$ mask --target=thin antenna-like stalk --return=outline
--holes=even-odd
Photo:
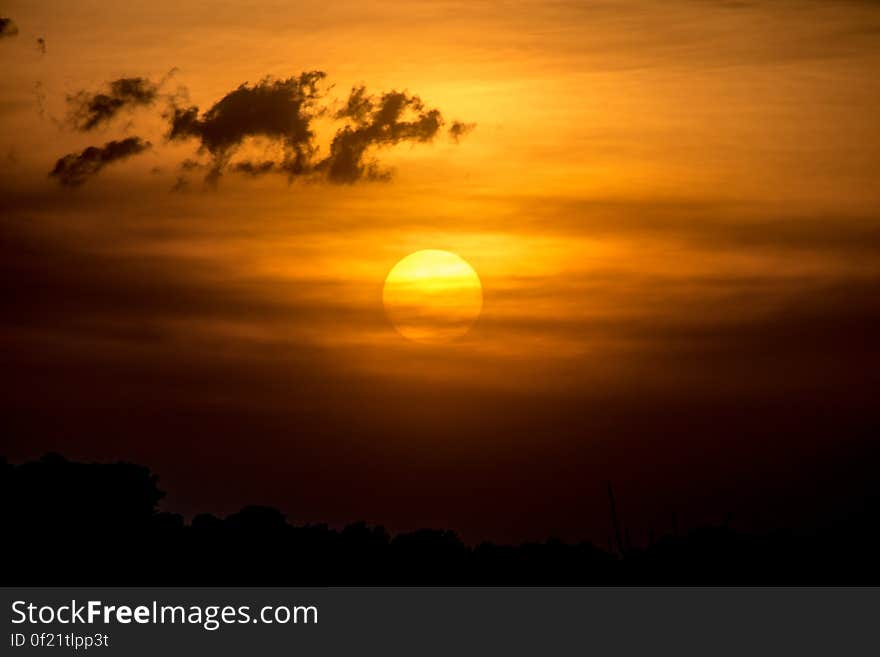
[[[619,554],[624,555],[624,548],[620,528],[618,521],[615,500],[612,486],[609,480],[607,483],[607,490],[609,498],[612,524]]]

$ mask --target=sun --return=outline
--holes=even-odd
[[[383,292],[383,304],[390,321],[400,334],[413,341],[432,344],[444,343],[466,334],[480,315],[483,302],[481,281],[475,270],[463,259],[452,252],[441,250],[422,250],[413,253],[400,260],[390,271],[385,280]]]

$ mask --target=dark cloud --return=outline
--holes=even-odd
[[[189,158],[180,163],[180,169],[186,171],[191,171],[202,167],[203,165],[195,159]]]
[[[37,50],[41,53],[39,54],[45,55],[47,51],[46,40],[42,37],[36,38],[36,44]]]
[[[108,88],[105,92],[93,93],[84,90],[68,97],[69,110],[67,119],[69,124],[81,131],[89,131],[111,120],[124,109],[151,105],[158,98],[158,85],[143,77],[129,77],[115,80],[109,83]]]
[[[252,176],[276,172],[291,178],[308,175],[322,177],[337,183],[352,183],[361,179],[386,180],[391,173],[369,156],[370,149],[404,142],[428,142],[435,138],[444,124],[440,110],[425,107],[419,97],[404,92],[392,91],[377,96],[369,95],[363,86],[353,88],[342,108],[331,115],[332,119],[345,124],[337,131],[325,157],[319,157],[312,124],[316,117],[329,114],[321,102],[324,92],[320,85],[326,76],[321,71],[311,71],[285,79],[266,78],[253,85],[244,84],[228,94],[202,114],[196,105],[186,105],[173,101],[167,117],[170,123],[168,138],[172,140],[199,139],[201,150],[211,155],[206,180],[215,183],[226,170]],[[231,162],[232,155],[248,138],[262,138],[283,148],[283,158],[272,160]],[[450,129],[450,136],[456,141],[474,126],[456,121]]]
[[[326,74],[319,71],[309,71],[297,76],[279,80],[266,78],[253,85],[243,84],[222,98],[201,115],[197,106],[182,107],[173,106],[169,115],[170,125],[169,140],[198,139],[202,149],[211,154],[212,162],[208,176],[208,181],[216,181],[229,163],[229,158],[246,138],[261,137],[281,142],[284,148],[284,158],[277,166],[291,176],[306,173],[315,151],[311,121],[321,111],[316,104],[323,92],[319,87]]]
[[[189,179],[184,176],[178,176],[175,182],[170,191],[174,193],[184,192],[190,189],[190,183]]]
[[[450,126],[448,132],[450,137],[454,142],[458,143],[460,139],[468,134],[476,127],[476,123],[466,123],[459,121],[454,121]]]
[[[273,172],[276,168],[276,163],[271,160],[260,161],[262,162],[244,161],[234,163],[230,168],[235,172],[254,177]]]
[[[336,119],[349,120],[349,124],[337,132],[331,143],[329,156],[317,164],[317,169],[325,171],[329,180],[339,183],[352,183],[361,179],[385,179],[389,174],[381,169],[377,162],[366,159],[368,149],[375,146],[393,145],[403,141],[428,142],[436,136],[443,124],[443,119],[439,110],[426,108],[418,96],[411,96],[405,92],[391,91],[378,96],[367,95],[365,87],[353,88],[345,105],[336,115]]]
[[[12,19],[4,17],[0,17],[0,38],[4,38],[16,36],[19,31],[17,26]]]
[[[80,152],[68,154],[58,160],[49,175],[58,179],[61,184],[68,186],[78,186],[82,184],[90,177],[95,175],[108,164],[136,155],[150,148],[152,144],[138,137],[130,137],[122,140],[106,142],[102,147],[91,146]]]
[[[302,176],[320,177],[336,183],[352,183],[362,179],[387,180],[391,173],[370,156],[371,149],[407,141],[416,143],[432,141],[445,124],[439,110],[426,107],[418,96],[396,91],[374,96],[368,94],[363,86],[352,89],[344,106],[331,115],[332,120],[345,123],[334,135],[326,157],[320,157],[312,124],[317,117],[328,115],[322,83],[327,75],[319,71],[310,71],[284,79],[265,78],[254,84],[242,84],[201,113],[198,106],[184,103],[185,89],[166,96],[171,105],[164,116],[169,122],[168,141],[198,140],[200,153],[209,156],[202,160],[188,158],[179,165],[183,172],[206,168],[205,182],[216,183],[226,170],[251,177],[274,173],[285,175],[290,179]],[[124,109],[153,104],[159,96],[159,88],[177,69],[173,69],[162,81],[155,83],[143,77],[128,77],[109,82],[107,92],[93,93],[82,91],[69,97],[68,124],[85,133],[111,120]],[[111,161],[135,154],[150,147],[149,143],[134,137],[69,154],[59,159],[50,175],[66,185],[80,185]],[[234,155],[248,139],[263,139],[280,156],[232,161]],[[449,129],[450,136],[456,141],[474,126],[455,121]],[[186,187],[187,179],[181,175],[173,189],[177,192]]]

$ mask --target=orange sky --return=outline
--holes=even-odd
[[[3,250],[13,293],[2,338],[22,379],[8,403],[23,427],[52,407],[60,426],[84,409],[108,409],[160,415],[168,404],[205,409],[224,407],[271,424],[265,435],[283,435],[289,424],[323,408],[351,422],[326,428],[327,434],[378,435],[395,447],[424,437],[429,451],[478,470],[513,422],[504,409],[520,407],[524,461],[550,445],[585,462],[597,462],[589,448],[624,430],[600,414],[636,399],[653,408],[669,403],[810,404],[818,398],[861,407],[876,391],[877,348],[872,339],[880,271],[880,77],[880,7],[868,1],[644,2],[241,2],[59,3],[5,2],[0,14],[14,18],[20,34],[0,40],[0,135]],[[352,86],[365,84],[372,93],[405,89],[452,120],[476,124],[458,143],[444,132],[428,143],[406,142],[368,152],[393,171],[392,179],[351,184],[225,174],[215,188],[179,165],[197,154],[198,141],[168,142],[167,95],[182,90],[203,112],[241,84],[313,70],[327,72],[327,107],[338,110]],[[467,336],[447,345],[417,345],[401,339],[382,314],[383,277],[400,258],[422,248],[452,250],[473,265],[484,286],[483,316]],[[135,75],[162,82],[155,104],[125,110],[93,131],[79,132],[67,123],[68,97]],[[151,141],[150,150],[107,167],[74,189],[46,175],[63,155],[133,135]],[[315,121],[320,154],[326,152],[337,125],[327,115]],[[136,440],[113,454],[165,458]],[[260,140],[246,142],[236,158],[272,151]],[[324,508],[334,518],[359,512],[342,500]],[[71,393],[71,381],[91,370],[97,379]],[[436,501],[435,519],[455,523],[457,516]],[[48,447],[70,434],[52,422]],[[400,464],[407,447],[375,462]],[[394,401],[409,393],[417,398],[407,410]],[[423,414],[445,420],[427,431]],[[611,471],[633,471],[609,456]],[[189,183],[184,191],[171,191],[180,175]],[[332,453],[359,453],[351,444]]]

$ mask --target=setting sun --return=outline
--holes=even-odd
[[[401,335],[414,341],[428,343],[442,343],[461,336],[468,332],[478,317],[482,307],[482,287],[478,275],[466,261],[451,252],[440,250],[423,250],[411,254],[398,262],[386,277],[383,293],[383,301],[386,312],[393,325]]]

